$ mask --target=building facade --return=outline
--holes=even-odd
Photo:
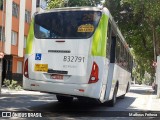
[[[36,12],[36,5],[37,1],[35,0],[0,0],[0,52],[4,52],[3,64],[2,75],[2,81],[5,79],[11,79],[19,81],[22,81],[23,67],[23,63],[25,50],[27,37],[29,31],[29,27],[31,20],[32,15]]]

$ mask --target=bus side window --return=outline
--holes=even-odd
[[[121,47],[119,38],[117,36],[116,47],[116,63],[119,64],[120,62],[120,47]]]
[[[129,54],[127,50],[127,69],[129,72]]]
[[[123,64],[123,45],[121,41],[118,42],[120,42],[120,46],[119,57],[119,66],[121,66],[122,68]]]
[[[107,43],[106,48],[106,56],[109,60],[110,59],[110,55],[111,41],[111,23],[109,21],[108,25],[107,36],[107,41],[106,45]]]
[[[116,46],[116,36],[114,34],[111,38],[111,44],[110,57],[110,63],[115,63],[115,55],[116,53],[115,54],[116,50],[115,52],[116,48],[115,50]]]

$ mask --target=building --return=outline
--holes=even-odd
[[[31,21],[31,17],[36,11],[36,7],[38,7],[40,6],[41,1],[39,0],[0,0],[0,52],[4,52],[5,56],[4,55],[3,62],[2,81],[5,79],[9,79],[18,80],[16,81],[22,80],[23,72],[23,62],[25,50],[27,36],[29,31],[29,26]]]

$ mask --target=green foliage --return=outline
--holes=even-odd
[[[48,0],[48,9],[56,8],[63,7],[69,7],[84,6],[96,6],[101,3],[101,0]]]
[[[3,1],[4,0],[0,0],[0,7],[2,5]]]
[[[17,84],[17,81],[13,80],[6,80],[5,79],[4,84],[8,89],[14,90],[12,89],[19,90],[21,89],[21,86]]]
[[[10,80],[6,80],[5,78],[4,83],[4,85],[7,86],[11,85],[10,84]]]
[[[64,7],[65,6],[65,2],[64,1],[66,0],[49,0],[48,3],[48,9],[55,8]]]
[[[160,15],[160,0],[106,0],[105,4],[109,9],[115,20],[118,24],[129,45],[133,50],[132,52],[134,56],[136,69],[135,67],[134,71],[134,75],[138,82],[143,81],[145,71],[152,75],[150,80],[153,80],[153,77],[155,72],[155,68],[153,67],[152,66],[152,62],[156,60],[156,56],[160,54],[160,19],[159,21]],[[155,48],[155,52],[154,54],[154,50]]]
[[[0,9],[4,8],[3,7],[3,0],[0,0]]]
[[[160,8],[159,4],[160,6],[160,1],[158,0],[124,0],[127,4],[128,2],[133,9],[134,7],[133,12],[134,18],[136,18],[138,24],[139,21],[139,26],[140,24],[142,28],[145,33],[149,34],[150,37],[151,35],[152,43],[152,44],[154,43],[156,44],[152,47],[154,47],[156,51],[155,52],[155,56],[159,55],[160,53],[160,35],[159,33],[160,29],[159,25],[160,27],[160,20],[159,22],[160,14]],[[154,60],[156,60],[155,57]]]

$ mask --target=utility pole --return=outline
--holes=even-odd
[[[0,95],[1,93],[2,80],[2,76],[3,64],[3,59],[4,55],[3,50],[3,45],[4,31],[4,12],[5,6],[4,8],[5,4],[4,6],[4,0],[2,0],[2,9],[3,7],[2,12],[2,27],[1,32],[1,36],[0,40],[1,38],[0,52]]]
[[[157,91],[157,97],[160,98],[160,56],[157,56],[157,64],[156,73],[156,77]]]

